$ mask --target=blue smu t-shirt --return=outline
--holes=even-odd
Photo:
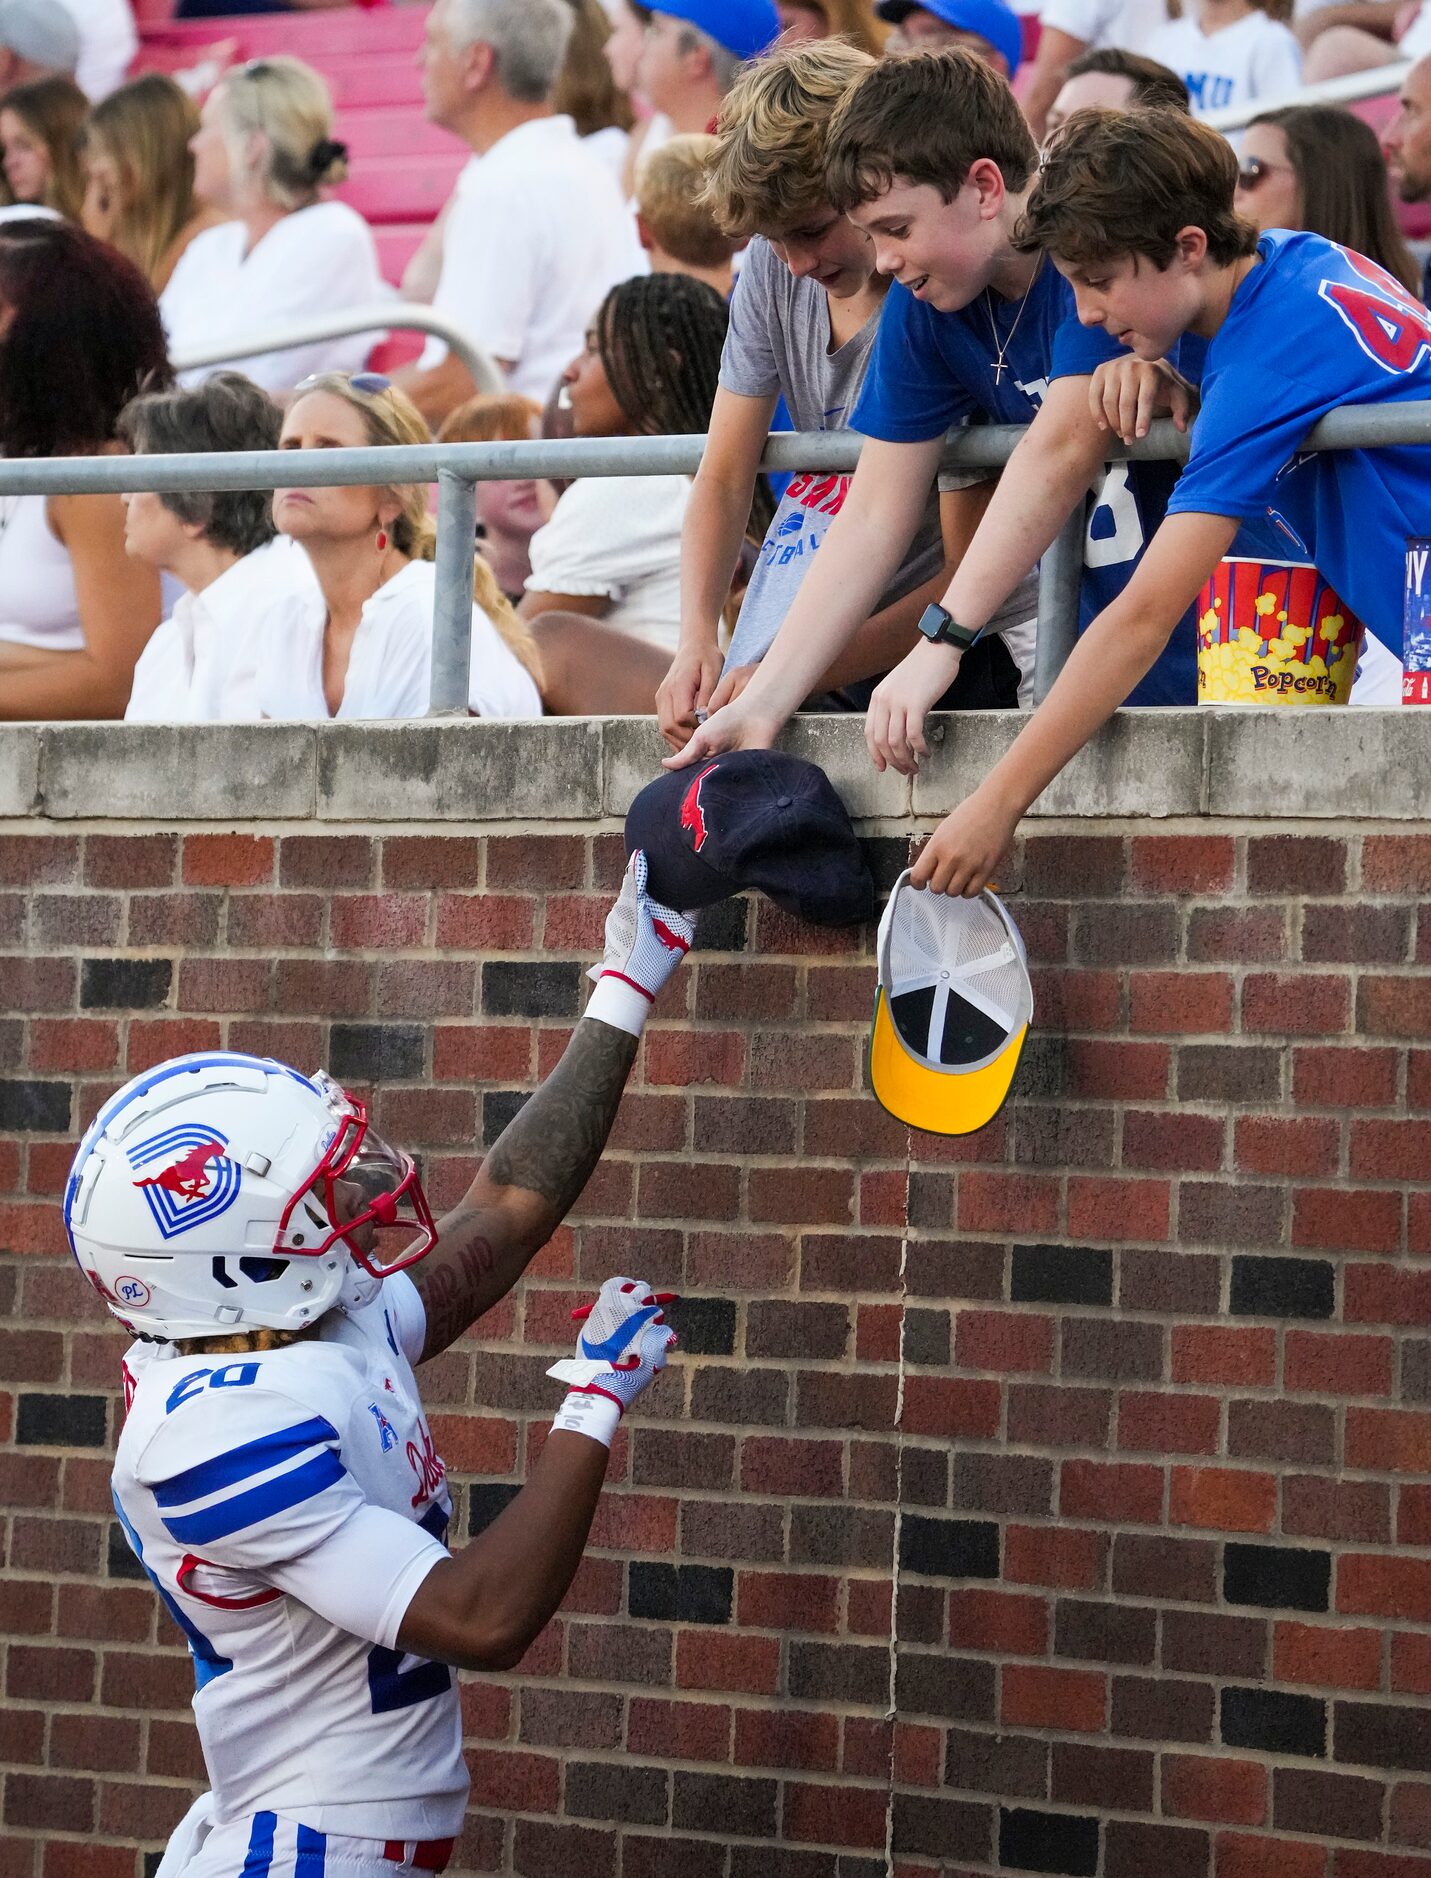
[[[1017,425],[1032,422],[1050,383],[1058,377],[1090,375],[1101,363],[1126,353],[1102,328],[1086,329],[1078,324],[1072,287],[1046,258],[1023,304],[985,293],[959,312],[944,312],[916,299],[896,282],[888,290],[861,395],[850,420],[853,430],[894,443],[924,441],[968,420]],[[1097,482],[1086,533],[1080,610],[1082,631],[1122,590],[1164,514],[1179,469],[1175,463],[1118,462]],[[1188,610],[1158,660],[1126,700],[1133,705],[1194,705],[1197,701],[1195,609]],[[1001,346],[1006,368],[998,382],[993,368]],[[1187,375],[1188,360],[1173,360]]]
[[[1401,657],[1406,539],[1431,534],[1431,453],[1423,446],[1389,446],[1366,450],[1302,451],[1300,445],[1315,422],[1339,406],[1431,399],[1431,315],[1401,284],[1370,260],[1314,234],[1276,230],[1263,235],[1257,244],[1261,261],[1239,285],[1223,325],[1208,346],[1191,454],[1167,510],[1268,521],[1287,558],[1307,559],[1389,649]]]

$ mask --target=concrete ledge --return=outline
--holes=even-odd
[[[167,824],[267,820],[330,823],[582,823],[619,821],[635,793],[657,773],[666,748],[650,719],[612,718],[509,723],[472,720],[317,725],[127,726],[120,724],[0,725],[0,820],[123,820]],[[1034,817],[1431,820],[1431,714],[1272,708],[1260,710],[1121,711],[1039,799]],[[963,800],[1001,756],[1025,721],[1002,713],[970,713],[931,720],[931,755],[914,781],[872,769],[858,717],[799,717],[781,746],[822,764],[856,818],[865,822],[932,821]]]

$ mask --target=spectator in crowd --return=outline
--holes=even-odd
[[[668,118],[674,132],[704,132],[712,129],[722,100],[734,83],[741,64],[767,50],[780,33],[780,22],[773,0],[671,0],[669,5],[652,10],[638,66],[638,84],[654,110]]]
[[[72,13],[58,0],[0,0],[0,91],[44,77],[65,76],[73,78],[80,57],[80,35]]]
[[[1431,6],[1406,0],[1352,0],[1351,4],[1320,5],[1297,20],[1295,30],[1305,49],[1303,80],[1310,83],[1385,66],[1399,59],[1418,59],[1431,52]]]
[[[311,562],[320,592],[268,609],[260,652],[259,707],[265,718],[416,718],[430,708],[435,536],[425,484],[385,487],[278,488],[272,508],[277,529],[302,545]],[[411,401],[380,374],[329,374],[302,382],[283,420],[280,448],[299,449],[412,446],[430,443],[432,434]],[[491,570],[479,557],[475,562],[469,709],[482,717],[540,716],[539,665],[528,629],[501,594]]]
[[[1173,70],[1146,56],[1110,47],[1090,50],[1069,62],[1065,79],[1045,119],[1045,135],[1051,135],[1074,111],[1085,108],[1171,108],[1187,114],[1191,106],[1187,86]]]
[[[162,293],[189,242],[221,219],[218,211],[200,206],[194,194],[194,158],[189,145],[199,129],[198,110],[186,93],[167,75],[149,72],[117,90],[95,106],[85,126],[83,160],[85,183],[82,223],[90,233],[118,248],[145,273],[157,293]]]
[[[502,364],[513,389],[542,400],[579,342],[592,308],[613,284],[644,267],[634,222],[607,164],[583,145],[570,118],[553,113],[552,98],[574,22],[568,0],[437,0],[427,19],[423,56],[423,83],[427,117],[462,138],[475,152],[459,178],[447,212],[440,274],[433,301]],[[435,338],[398,379],[427,418],[436,422],[476,391],[468,370]]]
[[[927,4],[916,4],[914,0],[880,0],[877,12],[892,28],[885,50],[890,53],[929,51],[955,45],[964,46],[1011,80],[1019,68],[1022,56],[1022,24],[1017,14],[1001,0],[927,0]]]
[[[1176,71],[1186,81],[1193,115],[1267,99],[1280,99],[1297,90],[1301,82],[1301,50],[1290,28],[1274,16],[1275,0],[1189,0],[1181,16],[1156,29],[1142,50]]]
[[[523,616],[534,620],[544,669],[543,696],[548,713],[559,715],[649,713],[676,645],[680,613],[680,542],[691,485],[688,476],[670,475],[577,479],[562,494],[551,521],[533,537]],[[726,304],[714,290],[681,274],[658,274],[629,280],[610,292],[593,320],[584,349],[569,365],[563,379],[573,432],[577,437],[688,434],[707,430],[728,318]],[[768,497],[759,521],[762,529],[769,515]]]
[[[130,262],[72,225],[53,218],[8,221],[0,230],[0,451],[9,459],[117,453],[119,413],[146,384],[165,384],[169,375],[161,322],[150,286]],[[161,617],[158,573],[125,556],[124,509],[119,494],[49,496],[31,494],[0,497],[0,717],[15,719],[118,718],[126,708],[135,660]]]
[[[719,624],[746,530],[758,463],[778,396],[783,394],[798,430],[844,429],[864,378],[889,280],[877,272],[871,239],[832,209],[824,193],[826,141],[831,117],[874,61],[846,43],[814,41],[783,47],[745,72],[723,107],[708,192],[712,210],[731,233],[751,237],[734,296],[705,452],[693,486],[682,537],[681,628],[678,651],[657,693],[661,732],[678,748],[695,728],[697,712],[735,697],[771,642],[850,484],[848,475],[803,475],[793,478],[764,536],[722,672]],[[911,545],[847,655],[845,664],[811,689],[824,690],[885,671],[911,648],[918,616],[948,580],[933,482]],[[950,494],[951,509],[968,499]]]
[[[268,491],[176,492],[125,495],[125,546],[131,557],[176,579],[186,590],[150,639],[136,664],[126,720],[171,722],[253,721],[259,717],[259,623],[268,609],[291,596],[317,594],[309,558],[290,539],[276,536]],[[272,450],[278,447],[282,415],[269,395],[238,372],[217,372],[196,388],[142,394],[122,412],[118,432],[135,455]]]
[[[1373,129],[1349,111],[1331,105],[1301,105],[1271,111],[1252,119],[1240,143],[1235,211],[1263,231],[1274,228],[1311,231],[1371,258],[1414,294],[1420,292],[1421,273],[1392,213],[1386,164]]]
[[[79,151],[88,105],[83,93],[66,77],[48,77],[17,86],[0,96],[0,146],[3,150],[3,172],[11,202],[51,210],[69,220],[79,220],[85,191]]]
[[[709,159],[717,141],[704,134],[682,134],[671,139],[648,159],[638,180],[637,205],[638,230],[653,272],[683,273],[705,282],[728,299],[734,282],[733,257],[742,243],[723,232],[702,197]]]
[[[371,232],[363,219],[344,203],[322,199],[322,186],[344,178],[346,149],[332,138],[332,101],[322,77],[294,57],[277,56],[248,62],[227,74],[206,100],[193,144],[196,200],[230,218],[195,235],[179,258],[160,301],[171,347],[176,354],[230,339],[238,341],[295,318],[378,302],[387,297]],[[357,367],[370,349],[371,335],[359,335],[282,349],[244,360],[244,371],[267,390],[281,393],[315,370]],[[181,375],[190,384],[204,375],[197,371]]]
[[[601,49],[617,89],[631,100],[635,121],[624,156],[621,180],[625,198],[634,199],[636,175],[642,161],[674,132],[669,118],[654,110],[640,86],[639,71],[647,27],[652,17],[649,8],[637,0],[605,0],[614,28]]]
[[[603,50],[612,33],[612,21],[601,0],[566,0],[573,10],[574,23],[561,71],[551,99],[554,113],[569,116],[587,147],[606,161],[619,181],[623,173],[634,115],[626,90],[620,88]]]
[[[879,56],[884,49],[886,34],[884,26],[875,16],[873,0],[776,0],[783,44],[834,36],[840,37],[873,56]]]
[[[94,104],[100,102],[122,83],[140,47],[130,0],[63,0],[77,27],[79,38],[78,57],[72,73],[80,87]]]
[[[1041,141],[1049,128],[1048,114],[1075,62],[1091,50],[1114,50],[1147,55],[1153,34],[1177,15],[1174,0],[1046,0],[1040,11],[1040,37],[1024,89],[1023,110],[1036,138]]]
[[[1402,203],[1431,202],[1431,54],[1417,60],[1403,78],[1396,112],[1382,131],[1382,146],[1393,185]],[[1420,289],[1421,300],[1431,305],[1431,257],[1427,259]]]
[[[516,606],[521,601],[530,570],[530,542],[535,532],[549,521],[556,505],[556,492],[546,479],[528,477],[509,480],[482,480],[476,486],[479,552],[491,569],[503,594]],[[536,440],[542,433],[542,411],[535,401],[514,393],[479,395],[460,406],[445,419],[438,433],[439,443],[469,443]]]

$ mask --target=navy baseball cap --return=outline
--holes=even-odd
[[[645,851],[651,895],[668,906],[694,911],[754,886],[795,916],[823,925],[851,925],[873,917],[874,883],[843,803],[822,770],[806,760],[776,751],[751,749],[724,753],[693,769],[667,772],[644,788],[632,802],[625,823],[626,852]]]
[[[664,0],[652,10],[682,20],[703,32],[737,58],[744,60],[758,56],[770,47],[781,31],[781,24],[773,0]]]
[[[896,26],[913,11],[926,11],[953,28],[976,34],[988,41],[1003,57],[1008,68],[1008,77],[1012,80],[1022,60],[1023,30],[1019,16],[1001,0],[880,0],[875,9],[880,18]]]

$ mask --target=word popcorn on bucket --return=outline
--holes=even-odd
[[[1198,611],[1198,675],[1200,703],[1342,705],[1349,700],[1365,627],[1312,566],[1228,557],[1221,562],[1200,595]]]

